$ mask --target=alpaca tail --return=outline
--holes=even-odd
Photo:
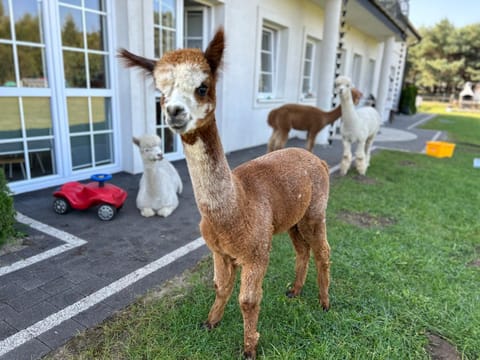
[[[267,122],[270,127],[275,128],[276,123],[275,120],[277,116],[277,113],[278,109],[272,109],[268,115],[268,117]]]

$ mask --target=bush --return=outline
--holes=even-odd
[[[417,87],[412,84],[408,84],[402,89],[399,107],[400,112],[404,114],[411,115],[415,114],[417,112],[416,105],[416,98],[418,91]]]
[[[16,235],[16,231],[14,227],[15,222],[15,218],[16,212],[13,205],[13,200],[10,189],[8,187],[3,169],[0,169],[0,246],[4,244],[9,238]]]

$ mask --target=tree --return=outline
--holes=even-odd
[[[432,27],[426,27],[418,28],[423,40],[419,44],[410,46],[407,61],[406,80],[419,86],[425,88],[434,93],[440,92],[445,93],[451,93],[462,86],[467,81],[475,82],[480,81],[480,30],[480,23],[466,26],[458,29],[448,20],[444,19]]]

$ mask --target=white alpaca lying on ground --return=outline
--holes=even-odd
[[[381,124],[381,117],[377,110],[369,106],[355,109],[352,99],[351,90],[351,82],[349,78],[344,76],[339,76],[335,81],[335,85],[340,97],[342,113],[341,133],[343,144],[343,157],[340,166],[340,171],[341,175],[345,175],[348,171],[350,167],[352,159],[351,147],[353,143],[357,143],[356,152],[356,169],[361,175],[365,175],[370,161],[370,154],[371,146]]]
[[[183,185],[181,179],[178,173],[171,163],[164,159],[161,148],[161,140],[159,136],[155,135],[144,135],[139,138],[133,137],[133,143],[138,146],[141,154],[144,166],[144,172],[140,180],[139,189],[136,200],[137,207],[140,211],[142,216],[149,217],[156,215],[167,217],[177,208],[179,202],[177,194],[182,193]]]

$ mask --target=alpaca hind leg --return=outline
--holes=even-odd
[[[324,310],[328,312],[329,306],[329,296],[330,274],[330,247],[327,240],[325,213],[319,220],[314,223],[310,222],[302,225],[300,229],[301,233],[312,249],[317,270],[317,281],[319,289],[319,300]]]
[[[234,287],[236,272],[236,267],[231,259],[214,252],[213,254],[214,264],[214,281],[216,296],[214,303],[211,308],[208,316],[208,320],[203,324],[206,328],[210,329],[216,326],[223,316],[225,307],[232,293]]]
[[[266,271],[268,263],[268,259],[257,259],[256,263],[251,263],[243,265],[241,276],[241,281],[239,301],[244,323],[244,359],[256,359],[256,349],[260,335],[257,331],[257,327],[262,296],[262,284]]]
[[[310,251],[310,247],[298,230],[298,226],[294,226],[288,231],[296,252],[295,275],[295,281],[292,288],[287,291],[287,297],[295,297],[299,295],[304,285],[307,273]]]
[[[366,167],[368,168],[370,164],[371,147],[374,139],[374,136],[371,136],[366,140],[365,145],[365,157]]]
[[[267,152],[270,152],[275,150],[276,137],[278,136],[276,130],[274,130],[268,142],[267,148]]]
[[[356,151],[356,157],[355,162],[356,168],[360,175],[365,175],[367,168],[365,149],[365,141],[360,141],[358,144]]]
[[[344,139],[343,142],[343,155],[342,160],[340,164],[340,173],[343,177],[348,171],[350,167],[352,161],[351,144],[350,142]]]

